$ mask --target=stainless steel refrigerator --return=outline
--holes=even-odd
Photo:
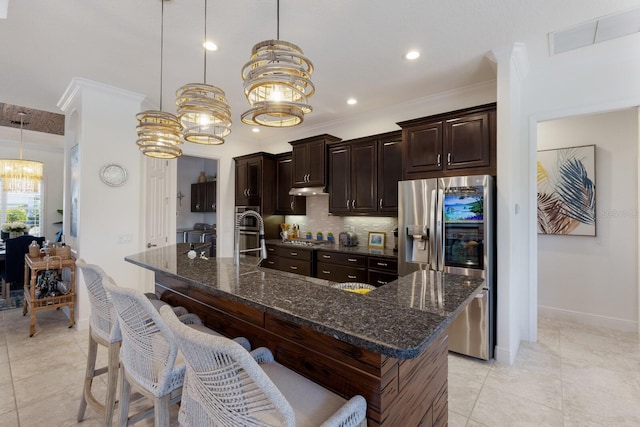
[[[404,275],[420,270],[433,270],[484,278],[486,286],[449,327],[449,347],[451,351],[487,360],[492,358],[495,344],[495,222],[494,179],[487,175],[479,175],[406,181],[399,182],[399,233],[398,252],[399,274]]]

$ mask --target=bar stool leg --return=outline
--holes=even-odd
[[[87,363],[81,403],[79,409],[77,418],[78,422],[83,421],[88,406],[100,413],[104,415],[104,426],[111,426],[115,408],[119,369],[119,358],[120,342],[110,343],[99,342],[90,329]],[[92,392],[92,387],[93,379],[105,373],[107,374],[107,385],[106,396],[104,404],[98,401]],[[97,350],[99,344],[104,345],[108,348],[108,363],[106,367],[96,369]]]

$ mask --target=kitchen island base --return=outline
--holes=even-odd
[[[259,308],[207,292],[173,276],[166,276],[156,272],[156,293],[159,298],[173,305],[179,305],[198,315],[205,325],[230,337],[243,336],[249,340],[254,348],[262,346],[269,348],[278,362],[318,383],[348,399],[356,394],[362,395],[367,401],[368,426],[446,426],[448,419],[447,361],[448,347],[446,331],[441,332],[421,354],[411,359],[397,359],[341,341],[329,335],[295,323]]]

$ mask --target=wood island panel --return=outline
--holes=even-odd
[[[156,294],[163,300],[173,305],[180,305],[199,316],[205,325],[230,337],[245,336],[255,348],[263,346],[269,348],[277,361],[348,399],[356,394],[362,395],[367,401],[368,426],[420,426],[447,425],[447,354],[448,348],[446,332],[442,332],[425,351],[415,358],[401,360],[379,354],[336,339],[331,336],[297,324],[257,308],[216,295],[209,294],[206,290],[183,283],[179,280],[156,275]]]

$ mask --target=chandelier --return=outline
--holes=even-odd
[[[24,117],[27,113],[21,112],[17,114],[20,116],[20,159],[0,159],[0,179],[2,179],[4,192],[10,192],[38,193],[43,176],[43,163],[29,160],[23,160],[23,154],[22,150]]]
[[[253,125],[260,125],[272,127],[285,127],[294,126],[302,123],[304,116],[312,111],[312,107],[308,103],[308,98],[314,94],[315,88],[310,79],[313,69],[313,65],[310,60],[303,55],[303,51],[296,45],[279,39],[279,0],[277,0],[277,39],[263,41],[256,44],[252,50],[250,61],[244,65],[242,72],[244,83],[244,92],[251,108],[241,115],[242,123]]]
[[[231,109],[226,99],[224,91],[217,87],[206,84],[206,64],[207,50],[203,42],[204,58],[204,83],[189,83],[179,88],[176,93],[177,116],[183,128],[183,138],[190,142],[209,145],[218,144],[223,144],[231,131]],[[207,0],[204,1],[204,38],[205,44],[207,39]]]
[[[136,129],[138,135],[137,144],[140,150],[144,155],[155,158],[169,159],[178,157],[182,155],[182,151],[179,146],[182,142],[181,137],[182,126],[175,115],[162,111],[162,80],[164,33],[163,29],[164,21],[164,0],[161,0],[161,11],[160,76],[160,110],[148,110],[137,114],[136,117],[139,123]]]

